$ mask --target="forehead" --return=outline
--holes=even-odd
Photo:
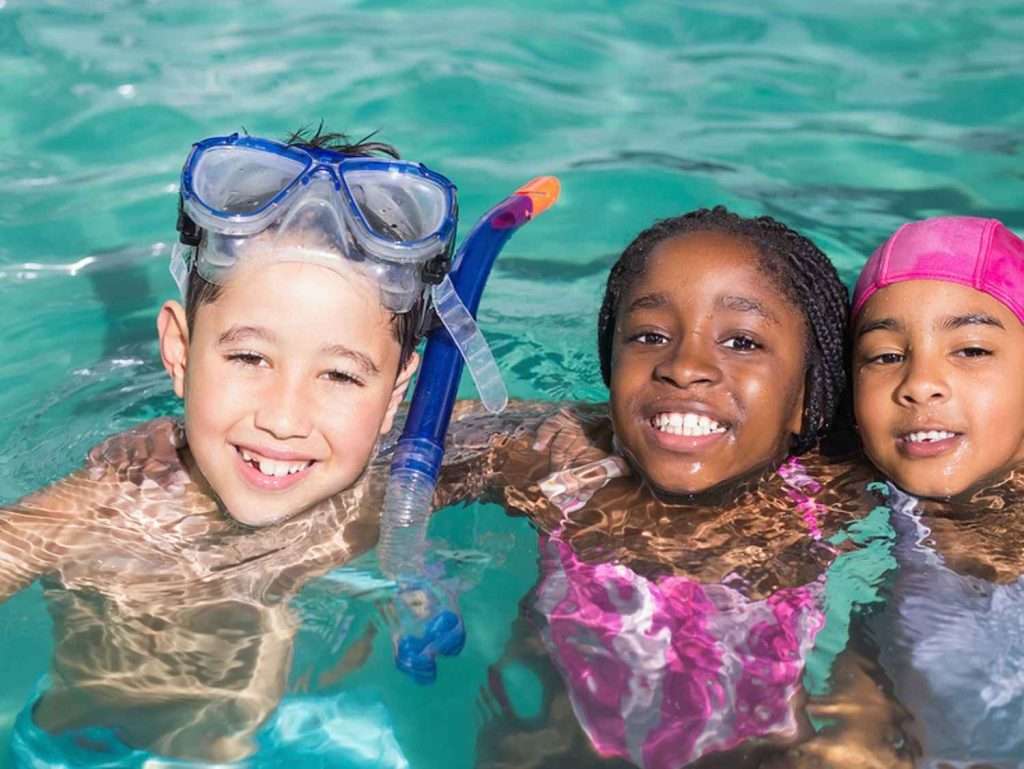
[[[802,319],[800,308],[794,305],[779,287],[775,277],[767,274],[762,267],[763,258],[757,246],[741,235],[709,231],[698,231],[676,236],[661,242],[651,251],[642,273],[633,280],[625,297],[624,307],[641,295],[658,292],[679,306],[696,305],[699,299],[710,296],[733,296],[749,299],[769,309],[776,318],[789,315]]]
[[[857,320],[855,334],[868,323],[889,319],[897,322],[905,329],[930,329],[950,325],[946,322],[949,318],[976,315],[987,315],[999,320],[1005,329],[1024,333],[1024,325],[1008,307],[990,295],[967,286],[947,281],[923,280],[912,280],[894,284],[879,290],[866,303]]]
[[[327,333],[352,337],[362,335],[369,339],[379,334],[391,336],[390,327],[391,315],[381,304],[378,287],[371,279],[352,267],[342,271],[299,261],[277,261],[268,263],[257,262],[240,265],[232,271],[216,301],[198,309],[197,322],[204,317],[222,324],[241,323],[274,327],[293,332],[298,336]]]

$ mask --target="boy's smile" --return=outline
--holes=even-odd
[[[1024,459],[1024,327],[1007,307],[989,295],[961,285],[945,281],[913,280],[886,286],[869,299],[856,323],[854,355],[855,411],[862,440],[868,456],[894,483],[914,495],[926,497],[951,497],[1005,474]]]
[[[281,262],[238,268],[215,300],[199,306],[190,339],[175,344],[173,332],[184,324],[181,306],[170,302],[161,315],[162,350],[177,390],[186,400],[185,419],[188,447],[197,468],[232,518],[251,526],[271,525],[308,509],[354,484],[366,467],[380,434],[388,430],[413,366],[408,366],[396,382],[400,349],[391,325],[391,313],[381,305],[377,285],[354,270],[346,276],[321,266],[292,262]]]
[[[610,383],[613,420],[618,441],[655,489],[670,495],[697,493],[784,457],[793,433],[799,433],[803,403],[805,321],[761,270],[754,247],[734,236],[715,232],[696,232],[664,241],[651,252],[644,271],[623,298],[615,328]]]

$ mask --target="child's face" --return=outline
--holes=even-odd
[[[656,490],[670,494],[693,494],[785,457],[792,435],[800,431],[805,370],[805,320],[760,269],[754,246],[732,235],[699,231],[664,241],[650,254],[646,268],[622,299],[617,316],[611,363],[611,405],[616,437]]]
[[[876,466],[901,488],[919,497],[951,497],[1003,475],[1024,459],[1024,327],[1010,310],[987,294],[950,282],[921,280],[903,282],[883,288],[866,303],[854,330],[854,391],[856,416],[865,451]]]
[[[380,303],[378,289],[370,280],[354,272],[347,277],[321,266],[298,263],[274,263],[238,269],[215,301],[199,306],[190,340],[180,304],[168,302],[161,314],[161,349],[177,393],[185,399],[185,421],[189,450],[204,478],[230,514],[245,525],[262,526],[282,521],[353,485],[367,465],[379,435],[388,429],[415,364],[411,362],[402,373],[398,371],[400,349],[391,326],[391,315]]]

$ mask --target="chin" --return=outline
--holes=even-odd
[[[640,474],[656,497],[663,500],[668,501],[678,497],[688,497],[701,494],[715,489],[724,483],[728,483],[728,479],[686,476],[679,473],[646,473],[641,470]]]
[[[893,483],[903,491],[915,497],[926,499],[948,499],[960,495],[969,488],[965,485],[944,485],[931,482],[916,482],[911,479],[892,479]]]
[[[260,510],[254,511],[250,506],[243,512],[229,506],[225,506],[226,513],[236,522],[244,526],[252,528],[262,528],[272,526],[287,520],[301,511],[281,510]]]

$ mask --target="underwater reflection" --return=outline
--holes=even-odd
[[[875,558],[843,602],[830,607],[828,580],[839,564],[874,544],[887,545],[884,528],[878,543],[857,533],[858,522],[878,505],[867,486],[874,476],[855,456],[839,461],[813,455],[789,461],[729,490],[676,503],[659,502],[631,475],[610,480],[586,505],[562,513],[542,494],[506,489],[506,504],[528,515],[540,529],[540,582],[524,601],[503,658],[493,666],[481,702],[486,722],[478,742],[482,767],[597,766],[631,765],[645,768],[792,766],[910,766],[900,728],[904,712],[894,703],[876,697],[865,710],[866,728],[854,718],[832,733],[816,735],[806,711],[805,672],[815,644],[827,622],[845,626],[851,613],[873,602],[889,561]],[[540,684],[541,702],[526,709],[516,699],[524,675]],[[870,670],[839,658],[849,677],[862,688]],[[830,668],[842,647],[831,641],[816,666]],[[572,497],[560,488],[556,498]]]
[[[953,501],[917,500],[890,486],[886,490],[897,536],[894,552],[899,565],[891,579],[884,608],[867,619],[864,646],[875,651],[895,698],[910,711],[909,732],[922,754],[918,767],[1024,767],[1024,549],[1024,482],[1019,471],[1000,483]]]

